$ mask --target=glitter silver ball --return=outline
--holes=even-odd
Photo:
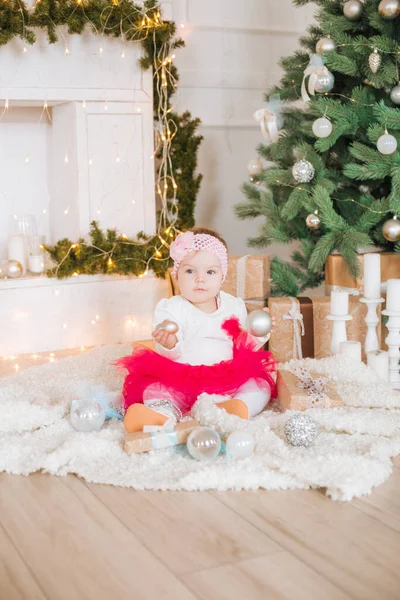
[[[327,93],[333,88],[335,81],[334,75],[329,71],[326,73],[318,75],[315,84],[315,91],[319,93]]]
[[[156,330],[161,330],[174,334],[179,330],[179,326],[175,322],[171,321],[166,321],[165,323],[157,325]]]
[[[335,41],[329,37],[323,37],[317,42],[316,47],[316,52],[318,53],[322,53],[336,50],[337,47]]]
[[[295,180],[300,183],[305,183],[310,182],[313,178],[315,174],[315,170],[312,164],[308,160],[301,159],[295,163],[292,169],[292,174]]]
[[[6,267],[4,275],[5,278],[9,277],[10,278],[18,278],[22,276],[23,272],[23,268],[20,262],[15,260],[10,260],[8,261],[7,262]]]
[[[400,220],[396,219],[390,219],[384,223],[382,229],[382,233],[386,240],[395,243],[400,241]]]
[[[393,103],[397,105],[400,105],[400,84],[399,84],[393,88],[390,93],[390,97]]]
[[[198,427],[191,432],[187,440],[187,448],[190,455],[195,459],[199,461],[213,461],[218,455],[221,448],[221,440],[219,434],[211,428],[205,427]]]
[[[343,12],[347,19],[351,21],[355,21],[361,18],[362,13],[363,9],[363,3],[358,0],[348,0],[343,7]]]
[[[392,20],[396,18],[400,15],[400,0],[381,0],[381,1],[378,7],[378,11],[380,15],[386,20]]]
[[[272,319],[269,313],[263,310],[254,310],[249,313],[247,317],[246,324],[246,328],[251,335],[258,337],[263,337],[267,335],[271,331],[272,327]]]
[[[99,430],[103,424],[105,419],[105,412],[102,406],[97,402],[90,400],[80,400],[72,404],[71,408],[70,417],[71,423],[76,430],[83,432],[89,432]]]
[[[318,215],[314,213],[312,213],[307,216],[306,220],[306,224],[308,228],[313,229],[318,229],[320,225],[320,219]]]
[[[313,419],[309,415],[298,413],[289,418],[285,424],[284,431],[288,443],[294,446],[303,446],[307,447],[313,443],[317,434],[317,428]]]

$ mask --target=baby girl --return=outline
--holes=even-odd
[[[129,371],[124,383],[123,393],[126,411],[124,423],[128,432],[141,431],[144,425],[162,425],[172,416],[177,420],[189,412],[201,392],[220,396],[217,406],[244,419],[258,415],[275,395],[276,387],[272,374],[275,370],[275,364],[272,354],[261,349],[269,337],[254,337],[244,330],[247,314],[246,308],[243,300],[221,291],[221,287],[226,277],[228,260],[226,243],[216,232],[203,228],[195,228],[177,236],[170,248],[170,255],[174,262],[173,272],[180,288],[180,295],[159,301],[155,310],[152,335],[155,342],[156,351],[138,346],[130,356],[121,359],[116,363]],[[170,321],[179,327],[175,334],[162,329]]]

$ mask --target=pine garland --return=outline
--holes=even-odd
[[[66,238],[44,248],[57,265],[47,271],[48,276],[65,277],[82,274],[112,273],[142,275],[150,268],[158,277],[163,277],[169,265],[169,243],[177,231],[194,226],[194,207],[203,175],[196,174],[198,149],[203,138],[196,133],[201,120],[192,118],[189,112],[178,114],[171,112],[168,116],[176,127],[176,134],[172,141],[171,152],[173,167],[173,175],[179,191],[178,218],[172,230],[167,225],[153,237],[139,232],[135,239],[130,239],[114,230],[101,231],[96,222],[91,222],[90,243],[81,238],[76,243]],[[177,28],[173,22],[161,21],[159,3],[151,0],[146,1],[143,7],[135,5],[132,0],[38,0],[33,10],[28,10],[23,0],[7,0],[0,3],[0,45],[4,45],[17,37],[32,45],[36,40],[35,28],[45,30],[50,44],[57,42],[60,27],[64,27],[70,35],[83,33],[87,26],[96,34],[117,38],[123,36],[125,41],[141,43],[145,54],[140,60],[141,67],[146,70],[152,67],[162,44],[168,43],[171,51],[184,46],[184,40],[175,37]],[[170,64],[166,81],[169,100],[174,93],[179,76],[175,65]],[[156,116],[159,99],[154,77],[154,111]],[[166,197],[172,200],[174,191],[169,189]],[[169,208],[174,211],[172,203]]]

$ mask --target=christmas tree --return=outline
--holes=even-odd
[[[259,236],[247,240],[251,247],[267,247],[271,242],[287,243],[299,239],[300,249],[293,253],[290,265],[274,257],[271,269],[273,295],[297,295],[304,289],[317,286],[324,278],[324,265],[329,254],[335,250],[341,253],[351,274],[357,276],[360,266],[356,253],[362,248],[376,246],[385,251],[400,252],[400,167],[400,153],[397,147],[400,137],[400,0],[349,0],[345,3],[317,0],[316,25],[309,27],[306,37],[300,39],[302,49],[280,62],[285,72],[280,83],[266,95],[267,107],[254,115],[260,120],[266,142],[258,148],[259,156],[267,162],[266,166],[258,159],[249,164],[250,182],[243,185],[246,201],[235,206],[236,215],[242,220],[262,215],[266,219]],[[293,0],[296,5],[306,5],[310,0]]]

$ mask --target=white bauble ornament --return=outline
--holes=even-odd
[[[253,435],[249,432],[240,431],[235,431],[228,435],[226,442],[226,448],[227,452],[234,458],[245,458],[253,454],[254,449],[255,445],[255,441]]]
[[[252,159],[248,162],[247,166],[248,172],[251,175],[257,175],[261,174],[263,170],[263,166],[261,161],[258,159]]]
[[[380,153],[385,155],[389,155],[395,152],[397,148],[397,141],[395,137],[387,133],[387,130],[384,135],[380,136],[377,141],[377,147]]]
[[[300,183],[305,183],[310,182],[313,178],[315,174],[315,170],[312,164],[308,160],[302,159],[295,163],[292,169],[292,174],[295,180]]]
[[[246,320],[246,328],[249,333],[254,336],[259,337],[263,337],[267,335],[271,331],[272,327],[272,319],[269,313],[263,310],[254,310],[249,313]]]
[[[221,448],[221,439],[217,432],[211,428],[205,427],[198,427],[191,432],[187,440],[187,448],[190,455],[195,459],[199,461],[213,461],[218,455]]]
[[[5,271],[4,276],[6,278],[8,277],[13,279],[21,277],[23,273],[23,268],[20,262],[16,260],[9,260],[7,262]]]
[[[90,400],[80,400],[73,403],[71,407],[70,416],[71,423],[76,430],[83,432],[89,432],[99,430],[103,424],[105,419],[105,412],[100,403]]]
[[[312,126],[312,130],[315,136],[319,138],[325,138],[329,136],[332,132],[332,124],[330,120],[325,117],[316,119]]]
[[[379,54],[377,49],[375,48],[373,52],[369,55],[369,65],[370,69],[374,75],[378,71],[382,61],[381,55]]]
[[[306,220],[306,224],[309,229],[318,229],[320,225],[320,219],[318,215],[314,213],[312,213],[307,216]]]
[[[336,50],[337,47],[335,41],[329,37],[323,37],[317,42],[316,47],[316,52],[318,53],[322,53]]]
[[[314,88],[316,92],[321,93],[327,93],[333,88],[335,80],[334,75],[329,71],[326,72],[317,76]]]
[[[400,105],[400,83],[392,89],[390,93],[390,97],[393,103],[397,105]]]
[[[363,9],[363,4],[358,0],[348,0],[343,7],[343,12],[347,19],[351,21],[355,21],[361,18],[362,13]]]
[[[395,243],[400,241],[400,221],[396,218],[392,218],[394,219],[390,219],[383,224],[382,231],[384,237],[388,241]]]
[[[164,323],[162,323],[156,326],[156,330],[161,330],[174,334],[179,330],[179,328],[178,324],[172,321],[167,321]]]
[[[381,0],[381,1],[378,7],[378,11],[380,15],[386,20],[392,20],[396,18],[400,15],[400,0]]]

